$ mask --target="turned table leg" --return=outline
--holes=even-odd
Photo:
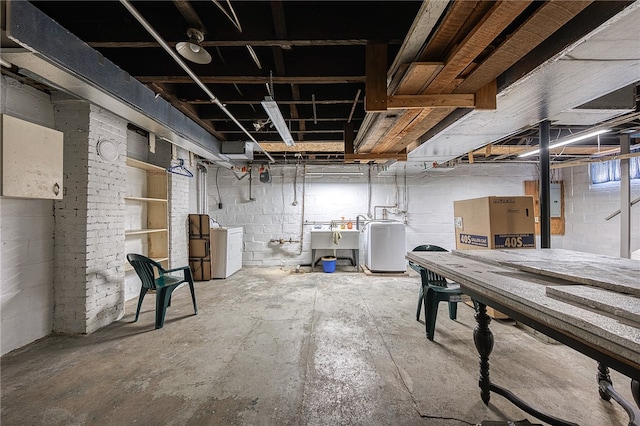
[[[479,386],[481,390],[481,398],[484,403],[488,404],[490,397],[490,390],[491,384],[489,374],[489,357],[492,351],[494,342],[493,334],[489,328],[489,324],[491,320],[486,311],[486,305],[482,303],[477,303],[478,308],[475,317],[477,324],[473,331],[474,342],[479,355],[480,376],[479,377]]]
[[[612,385],[612,383],[609,372],[609,368],[604,364],[599,362],[597,370],[597,383],[604,381]],[[601,398],[606,401],[610,401],[611,397],[601,386],[599,389],[599,394]]]

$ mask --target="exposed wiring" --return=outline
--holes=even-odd
[[[235,170],[232,169],[232,173],[233,173],[237,180],[241,180],[246,177],[249,173],[250,172],[245,172],[243,175],[239,176],[237,174],[235,171]]]
[[[220,169],[220,167],[218,167],[216,171],[215,180],[216,187],[218,196],[218,205],[220,206],[222,203],[221,195],[218,182],[218,176]]]

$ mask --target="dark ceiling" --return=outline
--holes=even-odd
[[[500,91],[632,3],[628,1],[458,1],[454,2],[390,1],[135,1],[129,2],[171,47],[187,39],[187,28],[198,28],[206,35],[201,45],[213,56],[211,63],[204,65],[184,61],[236,119],[279,163],[297,156],[309,162],[383,162],[407,159],[407,154],[445,127],[480,105],[457,107],[449,95],[476,94],[488,88],[486,99],[493,102]],[[119,1],[33,1],[34,5],[105,57],[161,96],[221,141],[247,141],[247,136],[202,90]],[[443,105],[419,104],[419,108],[398,108],[381,112],[365,110],[365,94],[373,98],[364,81],[372,76],[387,82],[388,108],[394,95],[447,95]],[[296,146],[288,148],[270,123],[260,103],[271,91],[290,127]],[[497,146],[528,146],[537,144],[537,127],[531,126],[496,142],[494,154],[485,152],[484,158],[505,159],[513,156]],[[578,132],[596,123],[568,126],[558,123],[551,130],[557,135]],[[374,75],[373,67],[367,68],[367,56],[383,65],[386,75]],[[378,50],[368,50],[368,46],[386,46],[386,56]],[[256,151],[255,161],[266,161],[265,154]],[[637,117],[620,125],[639,125]],[[618,144],[603,137],[601,143]]]

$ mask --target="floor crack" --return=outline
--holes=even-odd
[[[472,423],[465,420],[452,417],[435,416],[423,414],[421,413],[417,402],[413,394],[405,380],[401,372],[401,369],[396,362],[383,335],[380,330],[362,294],[362,290],[358,293],[364,305],[385,348],[396,370],[397,375],[410,397],[416,411],[418,415],[422,418],[449,420],[454,420],[468,425],[475,426],[478,424]]]

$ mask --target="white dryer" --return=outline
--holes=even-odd
[[[211,235],[212,278],[226,278],[241,269],[242,265],[243,239],[243,227],[235,228],[214,228],[210,229]]]

